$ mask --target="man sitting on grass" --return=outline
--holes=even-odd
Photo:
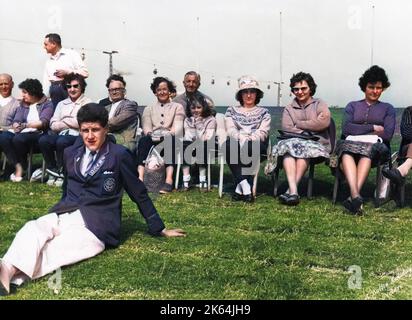
[[[60,267],[90,258],[102,252],[106,246],[113,247],[119,245],[121,217],[121,202],[124,188],[132,200],[136,203],[148,226],[148,232],[155,236],[175,237],[186,236],[182,229],[166,229],[143,184],[138,177],[131,152],[124,147],[113,143],[107,139],[108,127],[108,111],[97,104],[89,103],[80,109],[77,116],[83,143],[66,148],[64,155],[65,179],[62,199],[50,209],[49,214],[28,222],[24,226],[16,235],[10,247],[0,263],[0,294],[10,294],[10,283],[21,283],[28,278],[35,279],[52,272]]]

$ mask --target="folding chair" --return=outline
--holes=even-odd
[[[402,139],[399,150],[396,154],[396,159],[392,157],[397,164],[397,166],[399,166],[403,164],[403,163],[406,159],[407,145],[403,139]],[[403,208],[405,204],[405,198],[406,180],[405,183],[404,183],[399,186],[395,186],[397,192],[394,194],[399,195],[399,197],[396,202],[398,207]]]
[[[211,181],[211,167],[212,159],[217,158],[220,167],[219,172],[219,182],[218,186],[219,192],[219,197],[221,198],[223,194],[223,181],[224,165],[225,161],[224,158],[224,154],[222,151],[222,147],[227,138],[227,134],[225,124],[225,119],[224,114],[220,113],[216,113],[215,118],[217,123],[216,134],[216,138],[218,145],[218,149],[214,149],[208,150],[209,152],[206,159],[208,159],[206,168],[207,170],[207,190],[210,191],[212,186]],[[177,164],[175,180],[175,189],[178,189],[179,186],[180,172],[182,164],[181,161],[182,157],[180,152],[177,159]]]
[[[308,199],[312,199],[313,191],[313,185],[314,177],[315,165],[322,163],[328,162],[329,158],[319,157],[317,158],[310,159],[309,163],[308,174],[307,197]],[[272,175],[273,187],[273,196],[275,197],[277,196],[279,180],[279,173],[283,166],[282,165],[283,157],[279,157],[277,165]],[[330,124],[327,130],[330,138],[331,150],[330,154],[333,154],[336,144],[336,126],[332,117],[330,120]]]
[[[266,150],[266,154],[264,156],[262,153],[258,159],[259,159],[258,167],[257,167],[258,169],[254,176],[252,192],[253,196],[256,197],[257,193],[257,188],[258,178],[260,171],[260,166],[262,157],[266,158],[265,159],[265,160],[269,159],[272,151],[272,146],[271,141],[269,136],[268,139],[268,146]]]

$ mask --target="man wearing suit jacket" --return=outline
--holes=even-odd
[[[117,247],[120,240],[121,208],[123,189],[137,205],[148,226],[148,233],[155,236],[175,237],[186,236],[182,229],[167,229],[147,193],[145,186],[138,178],[131,151],[124,147],[113,143],[107,138],[108,128],[108,114],[106,109],[92,102],[81,108],[77,116],[83,143],[66,148],[64,156],[65,177],[62,199],[50,209],[49,214],[27,223],[18,233],[0,263],[0,291],[3,295],[10,293],[10,283],[21,283],[28,278],[35,279],[52,272],[60,267],[90,258],[100,253],[107,247]]]
[[[141,119],[142,113],[142,108],[138,106],[136,102],[125,98],[126,92],[126,82],[122,76],[114,74],[109,77],[106,82],[106,87],[108,88],[109,98],[103,99],[98,104],[104,106],[109,113],[109,132],[115,136],[116,142],[125,146],[132,150],[133,150],[136,144],[136,131],[138,123],[138,118]]]

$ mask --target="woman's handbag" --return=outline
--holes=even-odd
[[[163,159],[155,148],[155,146],[152,146],[145,161],[144,160],[145,165],[144,172],[144,183],[148,191],[154,193],[158,193],[163,185],[165,180],[165,164]]]

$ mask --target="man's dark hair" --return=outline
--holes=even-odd
[[[160,83],[165,82],[167,83],[168,89],[170,93],[176,92],[176,87],[174,83],[172,81],[165,77],[157,77],[155,78],[154,78],[152,83],[150,86],[151,89],[154,94],[156,94],[156,90],[160,84]]]
[[[79,124],[80,127],[82,123],[89,122],[98,122],[102,127],[106,127],[108,123],[108,111],[103,107],[96,103],[89,103],[87,104],[86,104],[80,108],[77,114],[77,120]]]
[[[61,46],[61,38],[59,34],[54,33],[50,33],[46,35],[45,38],[48,38],[49,42],[50,42],[57,44],[60,48]]]
[[[111,82],[112,81],[118,81],[122,82],[125,87],[126,87],[126,83],[124,79],[121,75],[115,74],[111,75],[106,81],[106,86],[108,89]]]
[[[27,79],[20,83],[18,87],[23,90],[27,91],[31,96],[34,96],[40,99],[44,96],[43,91],[42,85],[38,79]]]
[[[388,78],[384,69],[376,65],[374,65],[365,71],[363,75],[359,78],[359,85],[362,91],[365,92],[368,83],[372,84],[376,84],[377,82],[381,82],[382,84],[383,89],[389,88],[390,84]]]
[[[292,92],[293,92],[293,88],[296,84],[297,83],[304,81],[306,81],[309,87],[310,91],[310,95],[313,96],[315,95],[317,86],[313,78],[309,73],[300,72],[298,73],[293,75],[291,79],[290,80],[290,87]]]
[[[72,73],[70,73],[64,77],[64,84],[70,84],[72,81],[77,80],[81,88],[81,93],[84,93],[86,88],[87,84],[84,77],[78,74]],[[64,85],[64,90],[68,91],[67,90],[67,89]]]

